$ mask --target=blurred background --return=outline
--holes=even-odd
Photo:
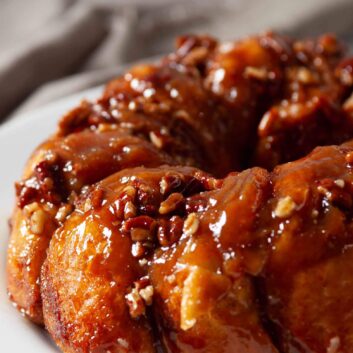
[[[271,29],[295,36],[314,36],[324,32],[333,32],[353,47],[353,0],[176,0],[0,0],[0,123],[12,119],[16,119],[19,115],[62,97],[102,83],[113,77],[119,67],[144,58],[156,56],[172,50],[176,35],[188,33],[207,33],[222,39],[235,39],[245,35]]]

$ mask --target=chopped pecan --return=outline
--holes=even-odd
[[[161,203],[159,209],[159,213],[163,215],[174,211],[178,208],[185,203],[185,199],[181,193],[172,193],[172,194],[168,196],[168,198]]]

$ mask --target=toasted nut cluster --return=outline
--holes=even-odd
[[[152,305],[154,290],[153,286],[151,286],[147,277],[143,277],[138,281],[134,282],[133,288],[130,291],[125,297],[129,310],[131,317],[135,319],[143,315],[145,315],[146,311],[146,306]]]
[[[182,234],[183,230],[184,221],[183,220],[180,216],[174,216],[169,219],[164,219],[160,220],[157,234],[158,240],[160,245],[164,246],[168,246],[178,241]]]
[[[163,177],[160,182],[160,191],[162,195],[169,194],[169,193],[174,191],[179,190],[182,188],[184,181],[182,177],[176,174],[170,174]]]
[[[209,199],[201,194],[197,194],[199,195],[196,195],[187,199],[186,202],[185,209],[187,213],[195,213],[204,211],[208,207],[209,201]]]
[[[32,202],[44,200],[53,204],[57,204],[66,199],[67,195],[64,189],[63,185],[59,158],[54,154],[47,154],[43,160],[37,164],[34,171],[34,175],[30,178],[22,182],[16,183],[16,192],[18,199],[18,206],[22,208]]]
[[[157,227],[157,223],[152,217],[146,216],[141,215],[136,217],[130,218],[123,223],[121,229],[122,232],[130,235],[132,241],[134,242],[132,246],[132,255],[137,258],[141,258],[147,255],[149,251],[149,249],[153,248],[156,237]]]
[[[24,210],[24,214],[27,216],[31,216],[35,211],[39,210],[40,207],[38,203],[37,202],[33,202],[33,203],[26,205],[23,210]]]
[[[151,251],[150,250],[159,245],[164,246],[168,246],[178,241],[183,233],[190,235],[194,234],[197,230],[199,223],[196,213],[207,208],[207,198],[200,196],[200,192],[221,187],[222,182],[211,177],[205,177],[202,175],[194,177],[186,176],[176,173],[170,173],[161,178],[158,190],[146,184],[140,183],[125,186],[118,198],[113,204],[112,211],[118,220],[113,224],[118,226],[123,233],[129,235],[133,243],[131,250],[133,256],[139,259],[143,267]]]
[[[137,191],[136,190],[133,186],[129,185],[123,189],[122,193],[119,198],[115,201],[114,206],[114,212],[118,220],[123,220],[123,219],[127,220],[128,218],[133,217],[137,214],[137,210],[135,204],[135,200]]]
[[[28,224],[29,228],[33,234],[39,235],[43,233],[45,225],[47,221],[52,212],[53,214],[57,211],[53,208],[50,208],[49,205],[44,205],[46,206],[41,205],[36,202],[32,202],[34,203],[29,204],[24,207],[24,213],[28,219]]]
[[[138,207],[139,214],[140,213],[150,215],[156,214],[158,211],[161,200],[161,197],[159,192],[148,185],[142,184],[140,184],[137,190],[136,200]]]
[[[173,194],[169,195],[167,199],[161,203],[159,209],[159,213],[163,215],[174,211],[182,205],[185,201],[184,196],[180,193],[171,193]]]
[[[136,319],[140,316],[145,314],[145,306],[144,302],[136,288],[134,288],[125,296],[131,317]]]

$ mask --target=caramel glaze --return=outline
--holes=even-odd
[[[112,173],[116,170],[143,165],[152,167],[167,163],[173,165],[173,160],[161,152],[154,146],[128,134],[123,130],[117,129],[112,131],[100,132],[81,131],[63,138],[54,137],[40,146],[29,162],[25,172],[26,180],[17,185],[19,206],[15,209],[12,219],[12,230],[8,250],[8,288],[11,298],[22,312],[38,323],[42,322],[42,313],[39,282],[40,269],[46,256],[46,251],[51,237],[56,228],[61,225],[63,220],[57,217],[59,210],[67,208],[67,213],[72,212],[75,196],[83,187]],[[43,225],[36,231],[32,230],[31,216],[38,210],[42,213]],[[31,211],[31,205],[35,206]]]
[[[13,216],[7,263],[9,296],[22,312],[36,323],[43,323],[42,296],[44,300],[44,317],[47,328],[64,352],[201,352],[209,353],[259,352],[349,353],[353,347],[350,341],[350,299],[341,296],[349,292],[349,282],[343,281],[351,267],[344,261],[349,258],[351,190],[350,182],[351,144],[321,148],[299,161],[277,166],[304,156],[318,145],[340,144],[353,137],[352,109],[353,61],[345,58],[342,45],[330,34],[314,40],[297,41],[270,33],[233,42],[220,43],[207,36],[185,36],[178,39],[176,51],[153,65],[140,65],[108,84],[101,98],[94,102],[85,101],[62,118],[55,134],[35,150],[26,167],[22,179],[16,186],[17,202]],[[254,166],[240,173],[226,173]],[[324,295],[315,288],[320,284],[324,289]],[[333,322],[338,312],[341,322]]]
[[[108,350],[122,353],[125,346],[127,352],[154,352],[152,328],[154,314],[160,326],[163,344],[168,352],[276,352],[261,323],[254,294],[253,283],[247,273],[240,271],[233,277],[224,272],[225,258],[233,258],[228,249],[224,253],[220,248],[223,214],[246,205],[257,199],[260,205],[263,184],[268,181],[267,172],[260,170],[227,177],[222,188],[218,189],[222,183],[195,169],[167,167],[155,169],[135,169],[122,171],[101,182],[87,195],[74,213],[52,240],[47,261],[44,266],[42,288],[46,326],[64,352],[88,351],[101,352]],[[129,312],[125,296],[146,277],[154,289],[153,306],[155,313],[149,312],[132,319],[138,309],[132,305]],[[241,227],[246,231],[256,215],[256,205],[250,209],[244,209],[244,215],[250,220]],[[163,208],[177,192],[183,196],[165,215]],[[87,200],[96,199],[98,192],[100,196],[100,204],[84,213]],[[192,217],[198,225],[194,233],[189,235],[185,219]],[[132,218],[124,212],[127,202],[133,202],[135,210]],[[137,253],[133,250],[138,243],[143,250]],[[165,192],[162,186],[166,181],[170,185]],[[136,306],[141,305],[145,313],[145,305],[137,300]],[[224,345],[221,351],[218,345],[221,341]],[[242,194],[245,201],[237,202]],[[245,190],[241,187],[245,182],[248,186]],[[190,298],[185,301],[185,294]]]
[[[154,351],[153,344],[147,349],[133,333],[137,325],[144,344],[159,341],[152,333],[152,327],[157,324],[162,350],[173,353],[218,352],[278,352],[272,342],[283,352],[312,352],[325,353],[332,343],[339,339],[339,352],[350,352],[353,347],[351,318],[352,284],[349,279],[351,248],[353,242],[351,218],[353,176],[351,170],[353,144],[340,147],[319,147],[307,157],[278,167],[271,173],[259,168],[250,169],[238,174],[231,174],[222,180],[216,180],[196,169],[164,167],[156,169],[126,169],[97,184],[78,204],[78,208],[52,240],[43,273],[42,293],[47,328],[64,352],[99,352],[103,351],[122,352],[121,339],[129,352]],[[125,296],[145,281],[153,287],[152,309],[138,297],[131,305]],[[85,207],[87,200],[97,199],[97,192],[100,200],[91,210]],[[127,202],[134,204],[134,212],[130,215],[125,212]],[[182,194],[177,203],[172,202],[176,193]],[[136,251],[136,246],[141,246],[142,251]]]

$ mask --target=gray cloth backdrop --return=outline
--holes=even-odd
[[[171,50],[176,36],[185,33],[208,33],[223,39],[233,39],[248,34],[271,29],[299,36],[312,36],[324,32],[334,32],[351,45],[353,44],[353,0],[179,0],[0,0],[0,121],[14,119],[22,113],[69,94],[104,82],[114,76],[118,66],[147,57],[158,55]]]

